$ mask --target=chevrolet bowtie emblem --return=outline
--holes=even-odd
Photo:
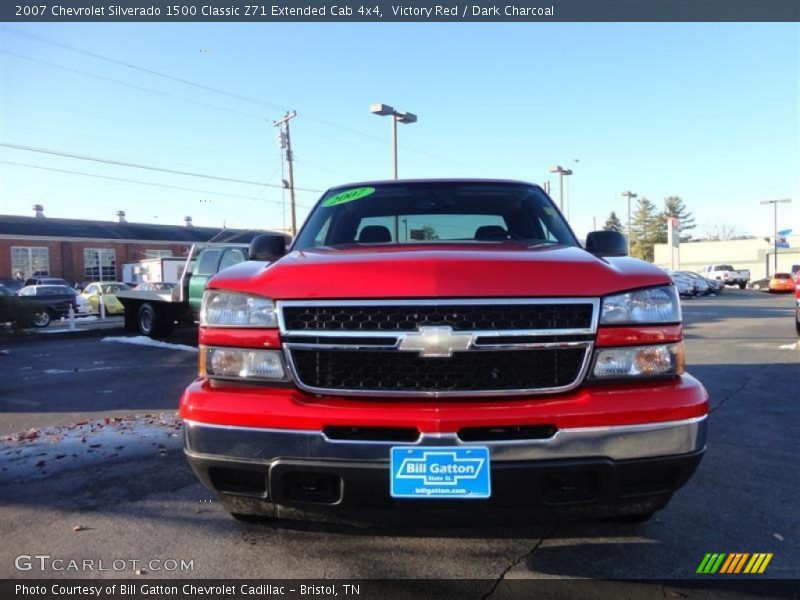
[[[406,332],[399,346],[400,351],[418,351],[421,357],[451,357],[454,351],[465,351],[472,347],[475,334],[467,332],[454,332],[450,326],[420,326],[417,332]]]

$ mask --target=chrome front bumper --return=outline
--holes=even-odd
[[[464,442],[454,433],[422,433],[415,442],[333,440],[320,431],[275,429],[215,425],[185,420],[185,452],[191,457],[263,463],[286,459],[369,461],[389,461],[389,447],[402,445],[417,446],[463,446],[474,445],[490,447],[492,462],[570,459],[600,457],[616,461],[688,454],[704,450],[706,441],[706,416],[686,420],[632,425],[560,429],[551,438],[507,441]]]

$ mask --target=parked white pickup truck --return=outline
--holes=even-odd
[[[749,270],[736,270],[730,265],[721,264],[707,265],[699,273],[706,278],[720,280],[726,285],[732,286],[737,285],[740,289],[744,289],[750,279],[750,274]]]

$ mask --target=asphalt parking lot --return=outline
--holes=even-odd
[[[800,516],[796,506],[800,485],[797,440],[800,358],[793,318],[793,297],[727,289],[721,296],[684,301],[688,370],[704,383],[713,399],[707,453],[693,479],[656,518],[640,526],[595,521],[510,527],[440,528],[368,529],[297,523],[245,524],[232,520],[197,482],[181,455],[180,424],[173,419],[180,392],[196,373],[196,354],[189,349],[148,347],[105,341],[98,337],[0,342],[11,353],[0,357],[3,375],[0,384],[0,495],[3,515],[0,524],[0,577],[81,577],[87,573],[20,571],[13,566],[16,555],[42,553],[71,558],[193,559],[192,572],[149,572],[146,576],[305,578],[473,578],[481,581],[463,595],[480,599],[494,591],[502,578],[696,579],[695,570],[706,552],[770,552],[775,554],[764,578],[800,579]],[[36,438],[19,441],[14,433],[37,428]],[[192,344],[188,329],[170,342]],[[138,577],[134,568],[112,575]]]

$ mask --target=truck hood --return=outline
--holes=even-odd
[[[252,260],[227,269],[211,280],[207,287],[261,295],[275,299],[313,299],[413,298],[599,296],[640,287],[671,283],[669,276],[649,263],[627,257],[600,259],[580,248],[557,245],[530,246],[516,243],[387,246],[322,247],[292,252],[272,264]]]

